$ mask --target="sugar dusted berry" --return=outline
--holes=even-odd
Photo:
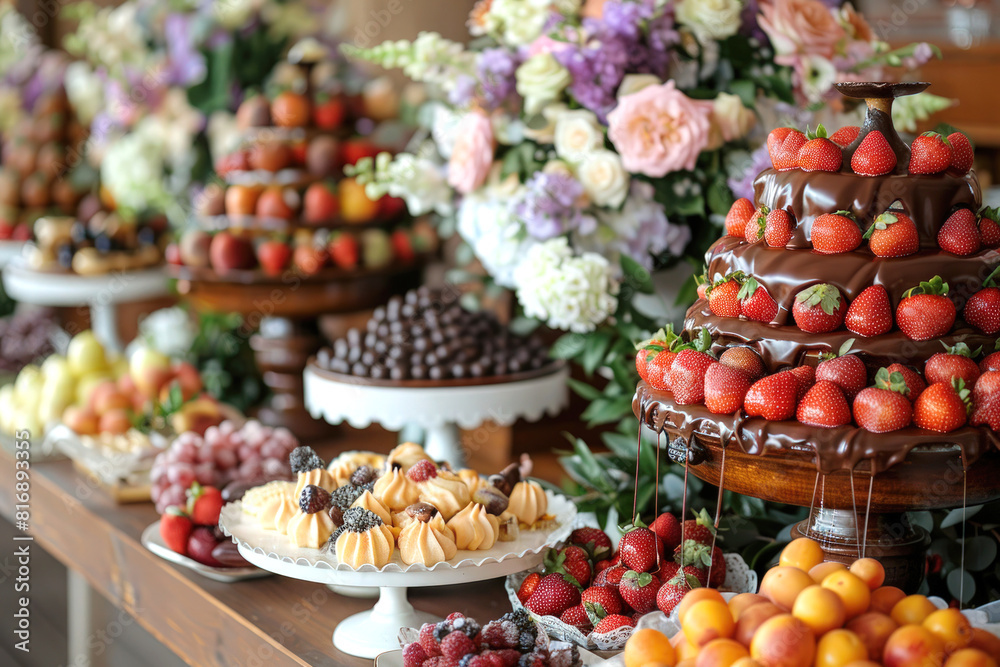
[[[403,650],[403,667],[420,667],[428,657],[421,643],[419,641],[408,644]]]
[[[292,472],[297,474],[325,467],[325,463],[310,446],[299,446],[292,451],[289,458]]]
[[[366,488],[348,484],[333,491],[331,495],[331,505],[338,507],[345,511],[353,505],[356,500],[365,492]]]
[[[419,461],[410,468],[406,474],[413,482],[424,482],[437,476],[437,468],[433,462],[425,459]]]
[[[321,487],[311,484],[304,487],[299,500],[299,506],[302,512],[308,514],[313,514],[326,509],[330,506],[331,494]]]
[[[419,634],[419,642],[428,657],[433,657],[441,655],[439,640],[435,636],[436,624],[430,623],[426,623],[421,626]]]
[[[471,638],[464,632],[458,630],[454,630],[447,635],[441,642],[441,651],[443,656],[458,661],[467,654],[473,653],[476,649]]]

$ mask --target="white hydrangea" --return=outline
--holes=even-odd
[[[134,212],[140,212],[152,208],[162,210],[169,202],[169,195],[164,185],[164,146],[151,133],[140,131],[142,124],[136,130],[113,141],[104,153],[101,165],[101,184],[107,188],[118,206]]]
[[[442,215],[450,215],[453,210],[452,197],[454,193],[448,184],[441,167],[429,159],[409,153],[400,153],[390,161],[380,157],[378,166],[379,174],[378,186],[390,195],[404,200],[410,213],[417,216],[434,211]]]
[[[105,104],[104,93],[104,85],[100,78],[90,65],[81,61],[76,61],[68,64],[64,77],[64,83],[67,95],[78,118],[85,124],[89,124]]]
[[[177,307],[159,309],[151,313],[140,321],[139,326],[140,337],[133,342],[140,346],[145,344],[173,358],[183,358],[191,348],[198,333],[197,327],[187,312],[183,308]],[[134,345],[129,345],[130,353]]]
[[[617,309],[618,284],[613,277],[611,265],[604,256],[589,252],[574,257],[565,237],[558,237],[531,248],[515,272],[518,299],[526,315],[542,320],[552,328],[582,333],[592,331]]]
[[[457,229],[462,238],[468,243],[483,266],[496,283],[504,287],[512,288],[516,287],[515,272],[525,255],[538,244],[526,234],[523,226],[512,213],[508,204],[515,199],[517,195],[502,197],[490,192],[476,192],[463,198],[458,210]]]
[[[552,4],[551,0],[494,0],[483,18],[485,32],[509,46],[515,47],[527,45],[541,35]]]

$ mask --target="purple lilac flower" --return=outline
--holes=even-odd
[[[459,107],[465,107],[475,94],[476,84],[476,80],[470,76],[466,75],[459,75],[454,82],[454,86],[448,95],[449,102],[453,105]]]
[[[758,22],[759,10],[759,0],[747,0],[744,5],[741,15],[741,24],[740,33],[749,37],[755,38],[759,40],[764,44],[769,43],[767,35],[760,27]]]
[[[629,61],[629,53],[621,42],[615,38],[601,42],[596,48],[591,46],[567,48],[555,54],[560,63],[569,71],[573,79],[569,91],[579,104],[597,114],[602,122],[606,122],[606,116],[615,105],[615,93],[623,78]]]
[[[546,240],[574,230],[594,224],[593,219],[583,215],[576,203],[584,193],[583,187],[576,179],[566,174],[537,172],[527,182],[523,193],[514,204],[513,212],[524,224],[530,236],[540,240]]]
[[[171,83],[185,87],[201,81],[205,76],[207,69],[204,56],[198,50],[193,41],[193,31],[192,27],[193,17],[182,13],[171,13],[166,18],[164,28],[165,38],[169,60],[169,74]]]
[[[492,109],[502,106],[508,97],[515,91],[515,72],[520,63],[517,55],[509,50],[501,48],[491,48],[483,51],[478,58],[478,71],[485,104],[487,108]]]
[[[754,202],[754,191],[753,184],[760,172],[771,167],[771,161],[766,144],[762,145],[752,152],[745,164],[742,174],[732,176],[726,181],[735,198],[746,198]]]

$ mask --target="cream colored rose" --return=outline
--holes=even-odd
[[[746,136],[753,127],[756,121],[755,115],[743,105],[742,101],[738,96],[722,92],[718,95],[713,102],[711,119],[713,134],[717,131],[723,142],[738,140]]]
[[[567,105],[560,102],[554,102],[548,104],[524,126],[524,136],[536,142],[543,144],[554,144],[556,123],[561,115],[567,111]]]
[[[554,143],[557,154],[562,158],[571,162],[579,162],[592,152],[603,147],[604,143],[604,133],[595,114],[586,110],[575,110],[562,113],[556,121],[554,136]]]
[[[650,85],[658,85],[662,82],[657,76],[650,74],[628,74],[624,76],[617,92],[618,99],[627,95],[637,92]]]
[[[678,23],[687,27],[702,41],[713,40],[721,40],[733,35],[740,29],[741,21],[742,3],[738,0],[682,0],[676,7],[676,12],[675,16]]]
[[[541,53],[530,58],[518,68],[515,75],[517,92],[524,98],[526,113],[531,114],[539,113],[547,102],[556,100],[563,91],[572,81],[572,77],[566,68],[561,65],[551,53]]]
[[[597,205],[615,208],[621,205],[628,193],[630,178],[623,166],[620,157],[612,151],[603,149],[589,153],[577,167],[577,177],[592,202]]]

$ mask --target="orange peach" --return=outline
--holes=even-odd
[[[888,638],[900,626],[886,614],[879,612],[867,612],[848,621],[845,627],[858,635],[867,647],[869,657],[877,658],[881,656]]]
[[[845,629],[835,629],[821,636],[817,642],[815,662],[815,667],[840,667],[851,662],[861,660],[867,660],[869,656],[865,644],[855,633]]]
[[[830,574],[837,571],[845,570],[848,568],[843,563],[832,561],[829,561],[818,564],[809,570],[809,574],[817,584],[821,584],[824,578]]]
[[[735,627],[732,617],[725,602],[709,599],[703,599],[689,608],[681,625],[688,642],[699,649],[714,639],[732,637]]]
[[[634,631],[627,641],[623,652],[623,656],[626,667],[642,667],[652,664],[674,665],[676,661],[675,651],[668,638],[657,630],[647,628]]]
[[[760,626],[767,620],[785,612],[780,607],[769,602],[764,602],[752,606],[744,610],[737,622],[733,637],[745,646],[749,647],[754,636]]]
[[[734,621],[738,621],[740,614],[746,609],[755,604],[769,601],[764,596],[753,593],[742,593],[735,596],[728,601],[728,605]]]
[[[922,625],[939,639],[943,644],[946,652],[950,653],[968,647],[972,641],[972,627],[968,619],[957,609],[950,608],[933,611],[923,620]]]
[[[882,586],[872,591],[870,610],[886,614],[890,614],[894,606],[907,595],[902,590],[894,586]]]
[[[682,624],[688,610],[695,604],[703,600],[714,600],[725,603],[723,596],[715,589],[704,587],[700,587],[692,590],[685,594],[685,595],[677,607],[677,621]]]
[[[803,621],[814,633],[818,637],[830,631],[843,626],[846,616],[844,604],[836,593],[819,585],[812,585],[803,590],[795,600],[792,610],[792,615]]]
[[[370,199],[365,191],[365,186],[360,184],[353,178],[345,178],[338,183],[338,194],[341,204],[341,217],[345,222],[358,224],[368,222],[376,218],[379,212],[379,203]]]
[[[866,583],[857,576],[849,571],[839,571],[830,574],[824,579],[821,585],[839,595],[843,603],[847,618],[851,618],[867,611],[870,605],[871,591]]]
[[[99,431],[117,435],[126,433],[132,426],[128,413],[123,409],[114,409],[106,412],[100,417],[99,424]]]
[[[944,667],[997,667],[997,662],[986,653],[977,649],[971,648],[964,648],[951,654],[945,662]]]
[[[731,667],[738,660],[749,657],[749,653],[746,647],[732,639],[720,639],[711,640],[701,649],[696,660],[696,667]]]
[[[751,656],[766,667],[807,667],[812,666],[816,650],[816,642],[810,629],[800,620],[789,614],[781,614],[765,621],[754,636],[750,649]]]
[[[132,401],[130,397],[117,391],[107,391],[100,394],[93,400],[93,411],[99,415],[102,415],[112,410],[120,409],[123,410],[130,410],[133,406]]]
[[[874,590],[880,587],[884,583],[885,577],[885,570],[881,563],[875,559],[871,558],[863,558],[854,561],[849,568],[851,572],[863,580],[868,586],[870,590]]]
[[[760,585],[760,593],[769,599],[775,604],[788,612],[792,609],[795,599],[801,591],[815,583],[811,577],[804,571],[795,567],[787,566],[779,566],[770,569],[764,576]]]
[[[83,408],[76,406],[68,406],[62,416],[63,423],[79,435],[96,435],[99,431],[99,420],[96,414],[88,408]]]
[[[792,541],[781,551],[778,565],[796,567],[807,572],[813,567],[823,562],[824,554],[819,544],[813,540],[802,536]]]
[[[972,634],[972,639],[970,644],[970,648],[975,648],[984,652],[996,660],[1000,660],[1000,638],[990,632],[980,628],[974,628]]]
[[[917,594],[913,594],[905,597],[895,604],[889,614],[898,625],[920,624],[932,613],[938,608],[924,596]]]
[[[105,401],[107,396],[112,394],[125,393],[118,390],[115,381],[109,379],[100,382],[94,387],[87,400],[87,406],[92,410],[97,411],[97,404]]]
[[[937,667],[941,665],[944,659],[944,650],[941,641],[924,627],[917,625],[904,625],[896,630],[889,638],[883,651],[882,661],[885,667]]]

